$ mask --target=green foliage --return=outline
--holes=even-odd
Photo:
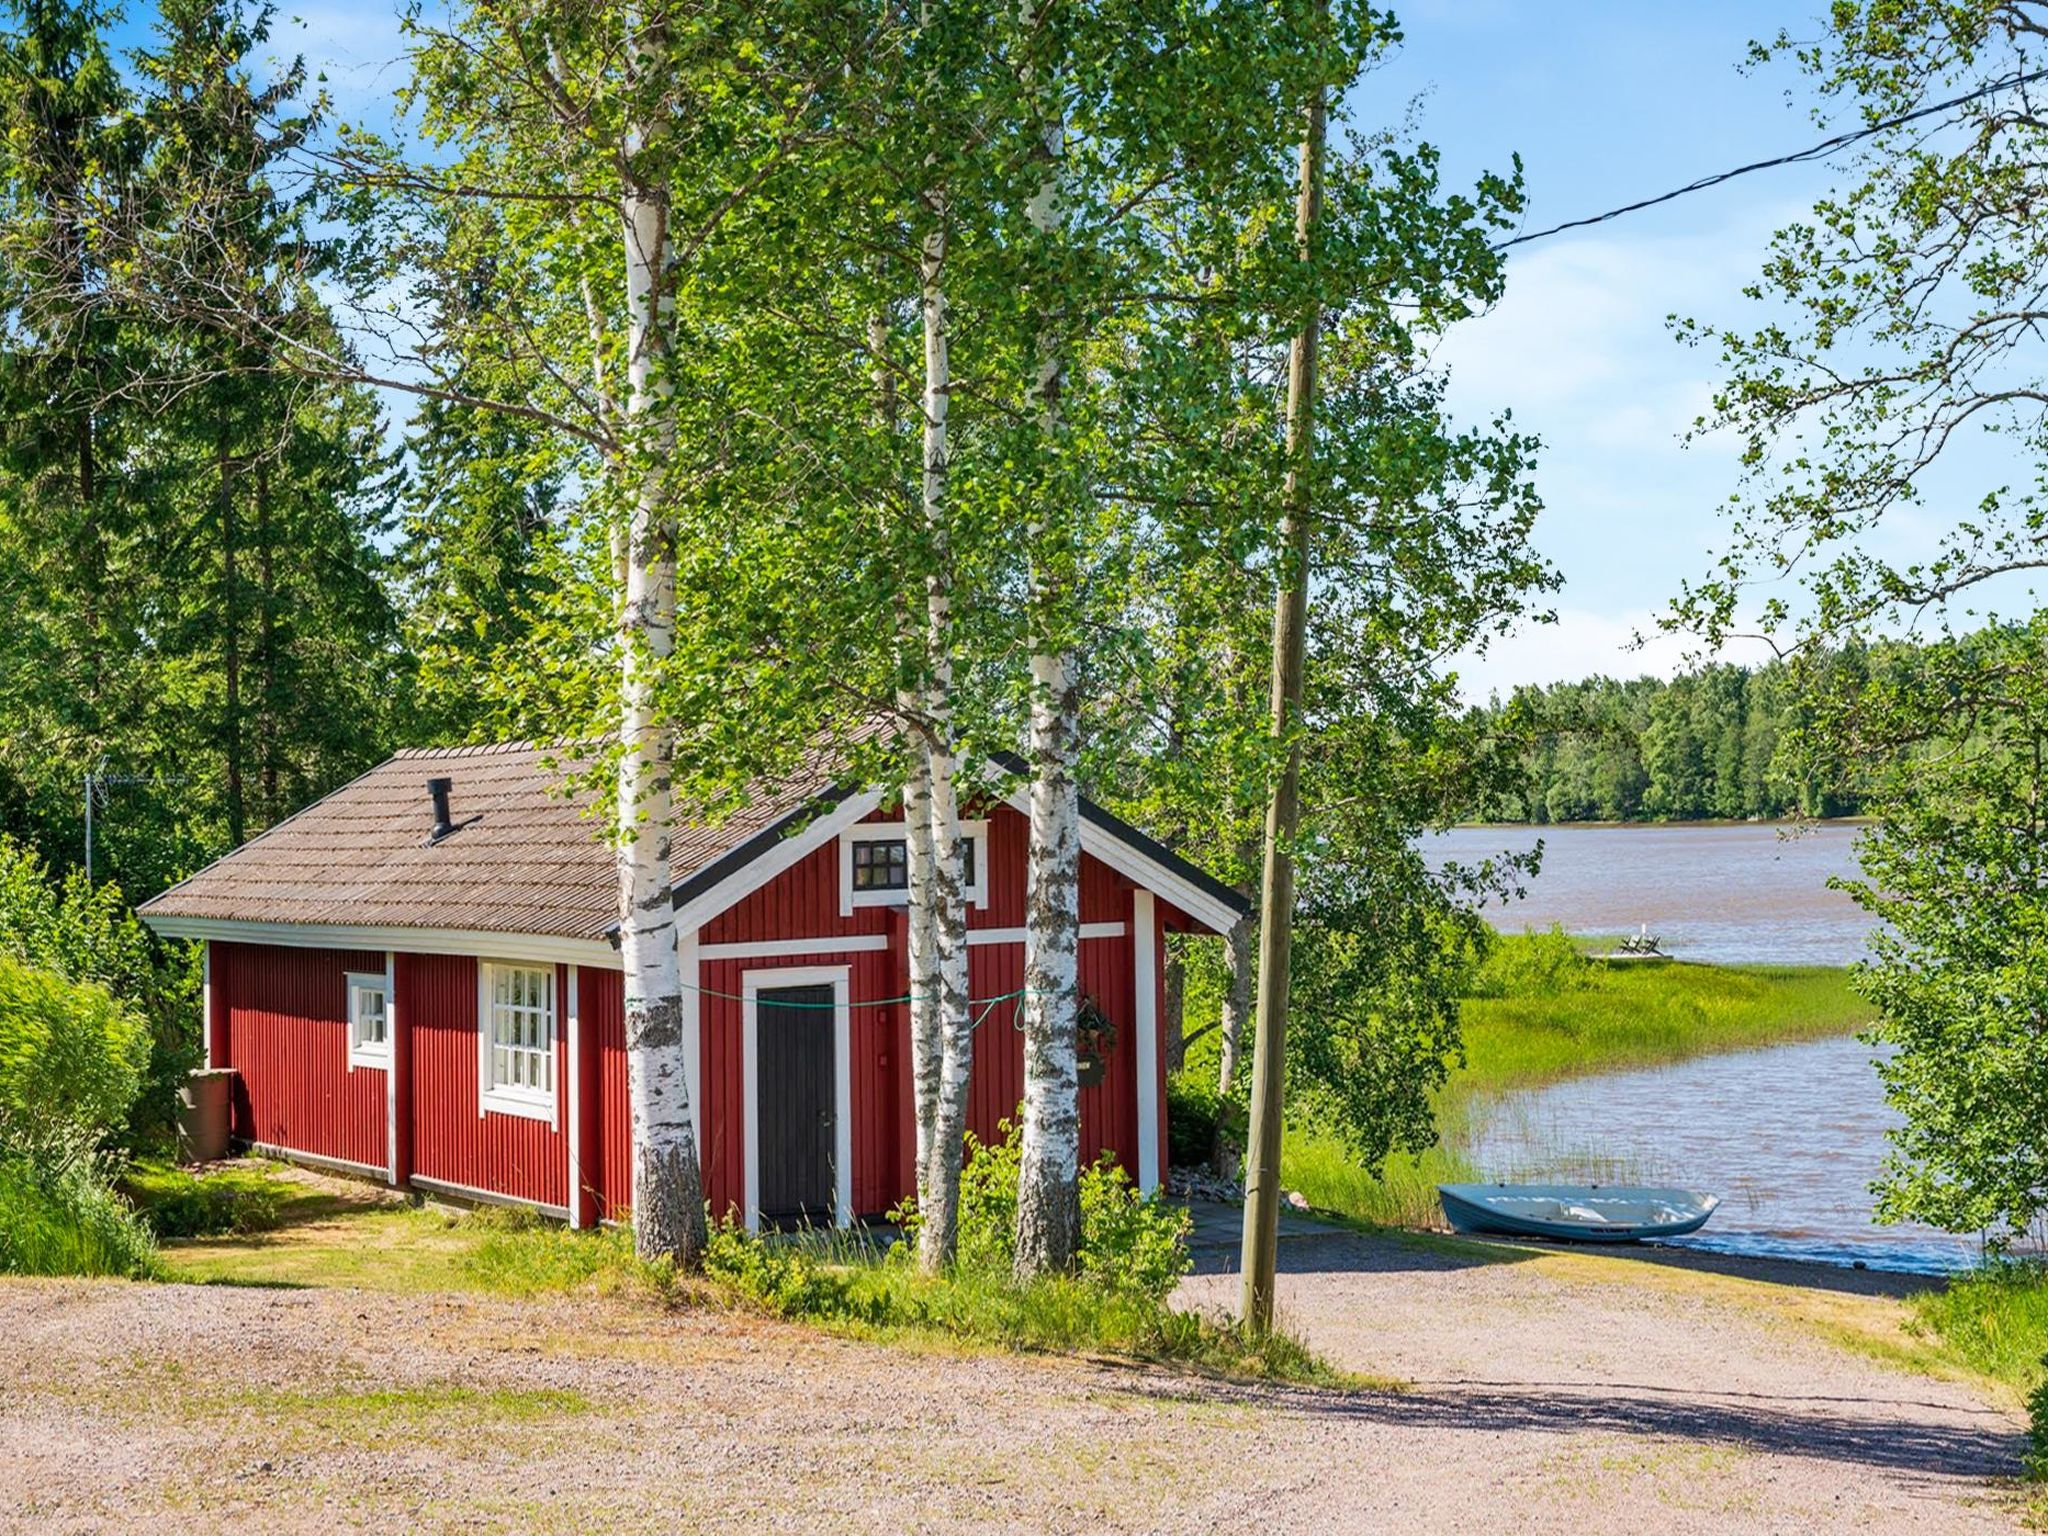
[[[122,1127],[140,1086],[149,1043],[141,1024],[98,983],[74,982],[0,956],[0,1157],[17,1158],[54,1172],[88,1164],[97,1150]]]
[[[1193,1067],[1169,1078],[1167,1088],[1169,1166],[1179,1168],[1207,1167],[1214,1155],[1219,1127],[1227,1143],[1241,1148],[1246,1132],[1245,1106],[1235,1099],[1225,1099],[1216,1088],[1214,1071]]]
[[[119,57],[101,7],[60,2],[30,7],[0,45],[0,312],[0,606],[0,826],[61,872],[83,861],[85,774],[106,770],[94,793],[94,874],[139,892],[158,889],[375,759],[392,713],[393,617],[378,572],[380,436],[374,399],[361,389],[285,375],[280,355],[341,346],[313,285],[325,268],[326,243],[312,238],[275,168],[311,131],[300,67],[259,84],[249,64],[267,49],[268,13],[216,0],[163,0],[146,43]],[[245,305],[258,339],[225,323]]]
[[[1879,1215],[2007,1238],[2025,1234],[2048,1214],[2048,1038],[2040,1027],[2048,980],[2048,821],[2041,807],[2048,740],[2048,614],[2027,625],[1994,628],[1920,650],[1913,666],[1866,687],[1845,705],[1834,730],[1868,739],[1917,742],[1878,779],[1879,824],[1858,844],[1864,879],[1850,888],[1863,907],[1882,922],[1856,986],[1882,1016],[1877,1036],[1898,1048],[1879,1064],[1889,1099],[1904,1114],[1879,1190]]]
[[[178,1089],[188,1071],[202,1060],[198,1023],[200,980],[196,946],[158,943],[134,916],[118,887],[105,882],[92,887],[76,869],[58,880],[31,851],[0,834],[0,955],[12,955],[33,966],[73,980],[98,983],[146,1022],[150,1051],[141,1087],[127,1118],[122,1139],[133,1149],[167,1144],[174,1123]]]
[[[140,1218],[160,1241],[226,1235],[246,1235],[275,1230],[282,1222],[291,1187],[261,1167],[233,1167],[200,1174],[163,1162],[130,1163],[118,1181],[118,1190],[130,1200]]]
[[[149,1230],[101,1179],[92,1160],[76,1161],[56,1170],[10,1154],[0,1157],[0,1274],[150,1277],[156,1273],[156,1255]]]
[[[1868,652],[1849,646],[1837,653],[1752,668],[1716,663],[1667,681],[1648,677],[1619,681],[1607,677],[1517,689],[1512,698],[1475,712],[1492,727],[1523,738],[1522,761],[1526,776],[1493,810],[1498,819],[1539,824],[1602,821],[1770,819],[1856,815],[1863,809],[1864,786],[1855,774],[1828,771],[1800,748],[1814,714],[1811,699],[1815,671],[1852,671],[1866,664]]]
[[[1589,988],[1594,982],[1594,966],[1560,924],[1545,931],[1497,938],[1488,944],[1487,953],[1471,983],[1471,995],[1478,998],[1553,997]]]
[[[705,1258],[705,1273],[778,1316],[880,1325],[889,1319],[887,1298],[863,1290],[852,1273],[828,1266],[801,1243],[764,1239],[732,1221],[714,1225]]]
[[[1477,947],[1485,941],[1485,926],[1464,903],[1470,894],[1457,871],[1434,873],[1414,848],[1406,846],[1337,881],[1334,871],[1320,870],[1304,890],[1290,1002],[1288,1084],[1294,1115],[1324,1124],[1347,1142],[1368,1168],[1397,1152],[1421,1152],[1437,1138],[1431,1096],[1461,1058],[1462,1002]]]
[[[1190,1223],[1185,1210],[1137,1190],[1109,1151],[1079,1177],[1082,1222],[1078,1280],[1106,1295],[1128,1296],[1160,1305],[1191,1264],[1185,1245]],[[1014,1253],[1021,1156],[1021,1128],[1007,1119],[1000,1124],[1003,1140],[985,1145],[969,1131],[961,1179],[956,1271],[998,1282],[1010,1274]],[[913,1204],[894,1214],[904,1231],[903,1254],[914,1251],[918,1217]]]

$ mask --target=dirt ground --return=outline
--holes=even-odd
[[[1137,1366],[855,1342],[739,1315],[586,1299],[515,1302],[472,1296],[84,1282],[0,1281],[0,1529],[12,1531],[248,1530],[791,1531],[1202,1531],[1452,1533],[2009,1532],[2023,1527],[2017,1414],[1974,1388],[1882,1363],[1903,1313],[1869,1277],[1514,1253],[1342,1234],[1289,1237],[1281,1299],[1286,1319],[1338,1362],[1403,1385],[1353,1392],[1238,1386]],[[1212,1305],[1235,1294],[1228,1274],[1190,1278],[1186,1299]],[[1210,1246],[1203,1267],[1218,1271],[1230,1255]]]

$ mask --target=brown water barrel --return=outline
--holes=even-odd
[[[236,1074],[232,1068],[192,1070],[181,1089],[177,1123],[180,1160],[186,1162],[208,1162],[227,1156],[230,1149],[232,1086]]]

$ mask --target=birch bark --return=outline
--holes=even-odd
[[[1079,1113],[1075,1032],[1078,1009],[1079,801],[1075,771],[1078,757],[1079,676],[1069,636],[1073,554],[1072,514],[1041,499],[1033,518],[1030,604],[1032,689],[1027,754],[1031,773],[1024,982],[1025,1075],[1015,1270],[1020,1279],[1072,1267],[1079,1247]],[[1026,209],[1028,222],[1049,259],[1060,229],[1065,124],[1049,81],[1042,75],[1025,82],[1039,98],[1041,182]],[[1037,370],[1031,391],[1043,440],[1049,444],[1059,430],[1064,367],[1055,284],[1042,283]],[[1020,13],[1027,38],[1037,30],[1038,6],[1025,0]]]
[[[948,520],[950,341],[943,275],[946,254],[945,201],[935,197],[932,209],[940,222],[925,238],[920,258],[921,306],[925,351],[921,509],[928,550],[926,601],[928,836],[932,857],[931,913],[934,1008],[940,1050],[930,1155],[925,1178],[928,1200],[918,1253],[922,1267],[933,1272],[951,1264],[957,1245],[960,1171],[967,1120],[973,1044],[969,1002],[965,895],[953,713],[952,558]]]
[[[628,317],[628,431],[621,470],[633,496],[623,551],[624,592],[619,610],[622,745],[617,801],[625,1035],[633,1154],[633,1211],[637,1251],[644,1257],[670,1257],[687,1269],[700,1265],[706,1241],[705,1205],[689,1100],[676,929],[669,885],[673,819],[672,738],[660,720],[656,693],[661,665],[672,651],[675,629],[675,557],[666,479],[676,446],[667,364],[673,300],[669,287],[671,256],[664,100],[649,84],[665,66],[662,31],[628,14],[626,43],[632,99],[622,158]]]
[[[907,928],[912,1074],[915,1118],[916,1196],[921,1216],[932,1208],[929,1181],[941,1068],[941,1052],[934,930],[936,873],[930,821],[931,779],[928,745],[920,732],[908,736],[910,761],[903,793],[909,878]],[[912,692],[900,701],[906,717],[912,716],[919,700]],[[921,1228],[920,1255],[925,1246]]]

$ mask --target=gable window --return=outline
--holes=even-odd
[[[863,838],[852,843],[852,879],[855,892],[880,891],[908,891],[907,841],[903,838]]]
[[[386,977],[381,974],[349,973],[346,977],[349,1066],[386,1067],[389,1057],[389,998]]]
[[[551,1120],[555,1117],[555,968],[485,961],[480,966],[480,1112],[493,1111]]]
[[[907,835],[902,823],[860,823],[841,834],[841,912],[848,915],[857,906],[907,904],[909,880]],[[964,897],[972,905],[985,905],[986,897],[983,873],[987,825],[984,821],[961,822],[960,844]]]

